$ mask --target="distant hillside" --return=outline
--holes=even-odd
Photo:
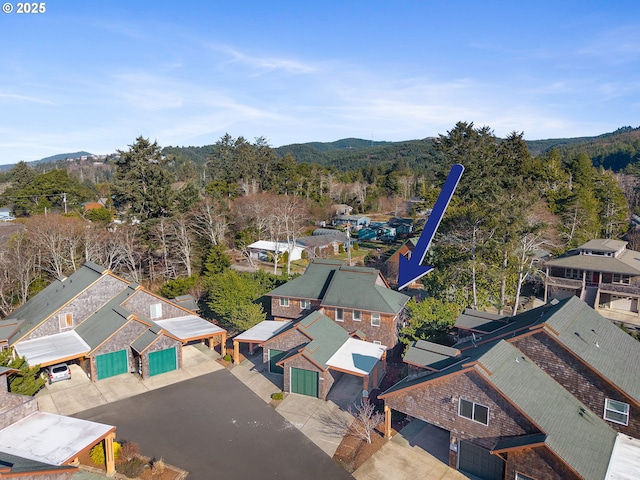
[[[42,163],[50,163],[62,160],[78,158],[85,156],[91,156],[92,154],[88,152],[84,151],[78,151],[80,152],[58,154],[38,160],[30,162],[26,162],[31,165]]]
[[[389,169],[398,167],[409,168],[421,173],[432,168],[435,160],[434,138],[396,142],[376,141],[353,138],[348,138],[330,142],[314,142],[286,145],[274,148],[274,153],[280,157],[290,154],[300,163],[315,163],[344,172],[373,166],[383,169]],[[526,141],[533,156],[538,156],[554,148],[558,150],[563,160],[567,161],[579,153],[585,153],[591,158],[595,166],[618,171],[632,164],[640,164],[640,127],[634,128],[626,126],[612,132],[593,137],[560,138]],[[163,148],[163,154],[175,157],[178,163],[190,161],[202,166],[214,151],[214,145],[177,147],[170,146]],[[85,151],[55,155],[32,162],[30,164],[52,163],[69,158],[76,158],[91,154]],[[3,165],[0,170],[9,170],[14,165]]]

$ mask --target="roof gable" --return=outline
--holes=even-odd
[[[11,333],[9,339],[10,343],[14,343],[22,338],[99,279],[107,270],[90,262],[85,262],[71,277],[57,279],[9,315],[5,320],[16,319],[21,325]]]

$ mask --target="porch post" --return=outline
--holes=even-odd
[[[115,437],[115,433],[112,432],[107,435],[104,440],[105,464],[107,476],[112,476],[115,472],[115,466],[114,449],[113,444]]]
[[[239,341],[238,341],[234,339],[233,344],[234,344],[234,348],[233,361],[236,365],[240,363],[239,360]]]
[[[222,333],[221,338],[221,356],[223,356],[223,358],[226,354],[226,339],[227,341],[226,335],[226,331]]]
[[[384,435],[386,439],[390,439],[391,437],[391,411],[390,407],[385,404],[384,409],[385,418],[384,425]]]
[[[548,293],[547,294],[548,288],[549,268],[547,265],[546,268],[545,282],[544,289],[544,296],[543,300],[545,304],[547,303],[547,299]]]

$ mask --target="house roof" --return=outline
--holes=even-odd
[[[398,314],[402,309],[410,297],[387,287],[379,281],[380,271],[371,268],[342,266],[332,277],[329,287],[321,302],[322,306],[342,307],[393,314]]]
[[[556,308],[550,311],[544,322],[546,332],[601,375],[609,380],[637,402],[640,403],[640,376],[627,373],[640,371],[640,349],[637,341],[611,322],[600,315],[577,297],[573,296],[559,302]]]
[[[156,320],[155,323],[174,336],[178,338],[183,342],[203,338],[207,338],[212,336],[221,334],[225,330],[210,322],[194,315],[184,316],[161,320]]]
[[[295,244],[289,248],[289,244],[285,241],[280,242],[276,242],[260,240],[248,245],[248,248],[252,249],[270,251],[276,252],[276,247],[279,254],[288,251],[301,249],[300,245]]]
[[[326,362],[329,367],[333,367],[339,370],[344,371],[358,375],[367,375],[371,373],[384,354],[386,347],[353,338],[348,338],[343,344]]]
[[[96,311],[74,329],[90,346],[92,350],[99,346],[127,323],[133,315],[131,312],[120,305],[137,290],[134,285],[129,286]]]
[[[467,308],[459,315],[456,321],[455,327],[462,329],[480,332],[490,332],[504,325],[507,321],[508,317],[501,315],[476,310]]]
[[[0,452],[0,472],[8,477],[22,475],[29,473],[38,473],[51,472],[58,473],[68,471],[73,471],[77,470],[77,467],[69,465],[61,466],[56,466],[45,463],[32,460],[22,457],[2,452]]]
[[[30,340],[17,343],[14,348],[18,356],[24,356],[30,366],[39,365],[42,367],[58,363],[63,359],[70,359],[79,357],[89,352],[91,348],[74,330],[64,332],[44,337],[40,337]]]
[[[557,455],[584,478],[596,480],[604,479],[612,452],[617,433],[603,420],[591,411],[512,345],[504,341],[500,341],[478,358],[477,362],[483,366],[474,369],[538,425],[546,435],[545,444]]]
[[[616,436],[616,432],[511,344],[502,340],[462,352],[459,358],[464,361],[442,371],[429,374],[416,378],[403,380],[383,393],[380,398],[388,397],[396,392],[464,371],[474,372],[482,377],[538,426],[545,435],[544,444],[585,479],[599,480],[604,479]],[[504,442],[497,442],[495,449],[504,448]],[[531,438],[526,438],[522,445],[529,445]],[[510,443],[515,445],[519,442],[511,437]],[[541,441],[542,437],[538,437],[535,442]]]
[[[131,343],[131,348],[139,354],[141,354],[154,343],[157,339],[161,337],[158,331],[156,331],[149,329],[145,331],[137,338]]]
[[[195,312],[199,311],[200,309],[195,298],[192,295],[187,294],[179,296],[172,299],[172,302],[188,310]]]
[[[324,247],[334,243],[343,243],[343,244],[347,242],[347,235],[341,232],[337,231],[336,232],[328,234],[307,236],[298,238],[296,241],[300,246],[307,248],[311,248]]]
[[[314,311],[299,321],[296,325],[298,329],[312,340],[300,349],[304,356],[305,356],[324,369],[328,368],[327,362],[340,348],[346,341],[350,338],[348,332],[328,317],[316,311]]]
[[[88,447],[97,443],[107,435],[115,430],[114,426],[63,416],[41,412],[36,412],[0,430],[0,452],[51,465],[62,465],[74,459],[80,452]]]
[[[578,247],[579,250],[592,250],[608,252],[615,252],[626,247],[627,243],[626,241],[617,240],[613,239],[593,239]]]
[[[304,274],[276,288],[267,294],[268,296],[283,297],[292,297],[318,300],[323,298],[329,285],[330,280],[335,272],[343,265],[343,262],[330,260],[315,260],[310,262]]]
[[[617,436],[612,456],[609,465],[606,480],[628,480],[638,478],[640,470],[640,440],[628,436],[620,433]]]
[[[570,254],[546,261],[547,265],[558,267],[570,268],[583,270],[625,274],[635,276],[640,274],[640,253],[633,251],[627,250],[615,258],[596,255],[590,255]]]
[[[269,320],[265,320],[235,337],[234,340],[242,341],[249,342],[247,341],[263,342],[284,331],[295,324],[292,322],[285,322]]]
[[[417,340],[408,348],[403,358],[404,362],[415,365],[424,367],[435,370],[441,370],[460,360],[456,357],[460,354],[460,350],[453,348],[422,340]]]
[[[6,320],[11,319],[17,320],[21,324],[15,331],[10,333],[8,339],[11,345],[22,338],[54,312],[61,308],[102,276],[106,269],[87,261],[70,277],[56,280],[8,316]]]
[[[378,270],[364,267],[350,267],[338,261],[315,260],[309,264],[304,274],[269,292],[267,296],[303,298],[307,299],[322,300],[321,305],[394,314],[399,313],[410,297],[387,287]]]

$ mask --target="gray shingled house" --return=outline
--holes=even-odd
[[[127,281],[100,266],[87,262],[69,277],[56,280],[0,322],[0,347],[13,349],[17,355],[26,357],[29,364],[43,367],[63,362],[77,362],[94,381],[129,372],[137,372],[144,378],[182,368],[182,346],[190,342],[208,340],[210,348],[220,343],[223,356],[226,337],[225,330],[197,316],[190,310],[148,291],[140,285]]]
[[[467,311],[458,319],[457,329],[473,331],[452,348],[417,341],[408,351],[405,358],[414,373],[379,396],[385,403],[387,434],[390,428],[391,410],[399,411],[445,430],[449,433],[449,464],[476,477],[486,479],[587,479],[640,478],[640,390],[640,343],[574,296],[507,318]]]

